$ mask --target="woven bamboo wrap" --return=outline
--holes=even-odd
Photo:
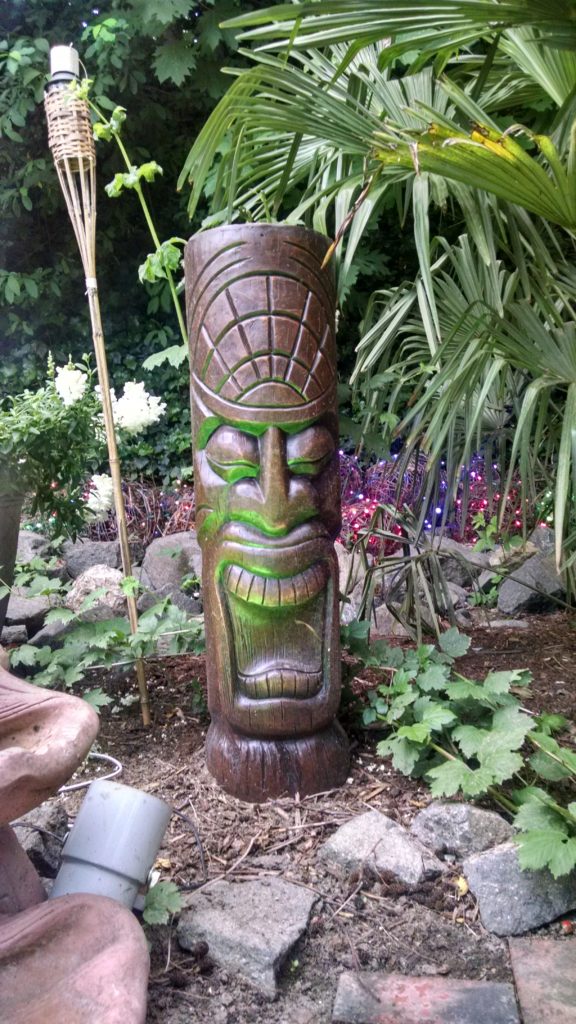
[[[57,166],[68,160],[73,171],[95,163],[95,149],[89,110],[87,103],[75,97],[66,89],[55,89],[47,94],[44,101],[48,127],[48,142]]]

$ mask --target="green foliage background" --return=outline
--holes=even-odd
[[[108,0],[92,5],[86,0],[12,0],[0,6],[0,399],[43,381],[49,350],[58,364],[91,351],[91,336],[80,261],[47,146],[46,128],[42,101],[51,45],[73,43],[94,82],[93,97],[105,112],[120,104],[129,112],[124,137],[134,164],[156,159],[165,172],[146,192],[160,237],[189,236],[203,214],[192,225],[186,211],[186,197],[176,192],[176,182],[190,144],[228,83],[220,68],[225,63],[238,64],[232,32],[219,29],[222,19],[259,6],[239,0]],[[138,267],[153,248],[134,194],[110,201],[103,188],[122,167],[116,146],[98,143],[98,274],[112,382],[117,389],[128,379],[144,379],[149,390],[163,396],[169,406],[164,421],[126,451],[131,472],[162,477],[177,476],[191,463],[187,368],[165,365],[147,373],[140,367],[146,356],[180,341],[168,291],[164,284],[138,284]]]

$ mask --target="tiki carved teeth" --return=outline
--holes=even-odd
[[[283,608],[303,604],[318,596],[327,584],[329,576],[328,568],[325,562],[320,562],[291,577],[265,577],[234,564],[228,566],[223,575],[224,587],[238,599],[248,603],[268,608]]]
[[[322,687],[322,672],[307,672],[286,668],[276,668],[263,673],[253,674],[239,673],[238,676],[241,692],[253,699],[264,698],[306,698],[313,697]]]

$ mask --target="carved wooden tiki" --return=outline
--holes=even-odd
[[[191,362],[191,392],[198,538],[202,547],[209,703],[212,719],[207,739],[207,766],[223,788],[241,799],[259,801],[285,793],[316,793],[343,783],[348,770],[348,745],[336,718],[340,688],[340,668],[337,561],[332,543],[340,528],[340,507],[334,318],[335,298],[331,274],[320,267],[329,243],[324,237],[299,227],[234,224],[192,237],[186,248],[186,280]]]

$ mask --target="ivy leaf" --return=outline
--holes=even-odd
[[[516,773],[521,771],[524,763],[522,756],[519,753],[507,750],[490,749],[488,753],[479,753],[480,767],[479,771],[487,771],[491,773],[491,784],[495,783],[498,784],[510,778]]]
[[[59,622],[66,623],[76,618],[76,614],[68,608],[61,607],[50,609],[47,613],[44,620],[46,624],[50,624],[54,622]]]
[[[463,656],[467,651],[471,642],[470,638],[460,633],[457,627],[452,627],[439,637],[439,646],[443,652],[453,658],[457,658]]]
[[[431,788],[431,792],[433,796],[451,796],[461,791],[465,792],[470,773],[470,771],[463,761],[457,760],[450,760],[430,770],[427,774],[427,778],[432,779]]]
[[[514,818],[514,825],[519,831],[526,832],[534,830],[554,830],[567,833],[567,826],[560,815],[549,804],[537,799],[531,799],[522,804]]]
[[[409,726],[403,726],[399,728],[397,734],[399,738],[405,738],[411,740],[416,743],[424,743],[430,738],[430,729],[425,723],[416,723]]]
[[[484,687],[487,692],[493,694],[501,694],[508,693],[511,685],[517,685],[524,686],[531,681],[531,676],[523,670],[503,670],[489,673],[484,680]]]
[[[380,742],[377,746],[377,753],[381,756],[385,756],[392,755],[392,760],[393,766],[403,774],[407,776],[411,774],[419,758],[421,752],[419,747],[406,738],[392,737]]]
[[[179,345],[174,345],[151,355],[145,360],[142,365],[144,369],[149,370],[154,369],[166,362],[175,367],[179,366],[186,360],[188,353],[187,345],[181,344]]]
[[[23,644],[11,653],[11,665],[33,666],[39,664],[45,664],[45,655],[41,654],[48,648],[40,648],[27,644]]]
[[[451,724],[456,718],[455,714],[447,707],[438,703],[430,702],[429,706],[425,709],[422,718],[422,722],[426,724],[431,731],[441,730],[447,725]]]
[[[97,710],[102,707],[108,706],[113,702],[111,697],[107,695],[100,687],[84,692],[83,699],[89,704]]]
[[[196,54],[185,40],[178,40],[174,42],[163,43],[156,49],[153,62],[157,77],[160,82],[171,81],[177,86],[181,85],[187,77],[196,67]]]
[[[416,681],[419,688],[425,692],[444,689],[450,672],[448,666],[437,664],[433,664],[426,669],[426,671],[418,675]]]
[[[146,895],[143,917],[147,924],[167,924],[171,915],[179,912],[182,908],[182,901],[181,894],[175,883],[168,881],[161,881],[149,889]]]
[[[519,862],[522,869],[539,870],[547,867],[555,878],[568,874],[576,867],[576,837],[567,837],[563,832],[548,830],[534,830],[520,835],[517,839],[519,850]]]
[[[537,751],[529,758],[530,767],[543,779],[554,782],[570,777],[571,773],[566,767],[551,758],[545,752]]]

